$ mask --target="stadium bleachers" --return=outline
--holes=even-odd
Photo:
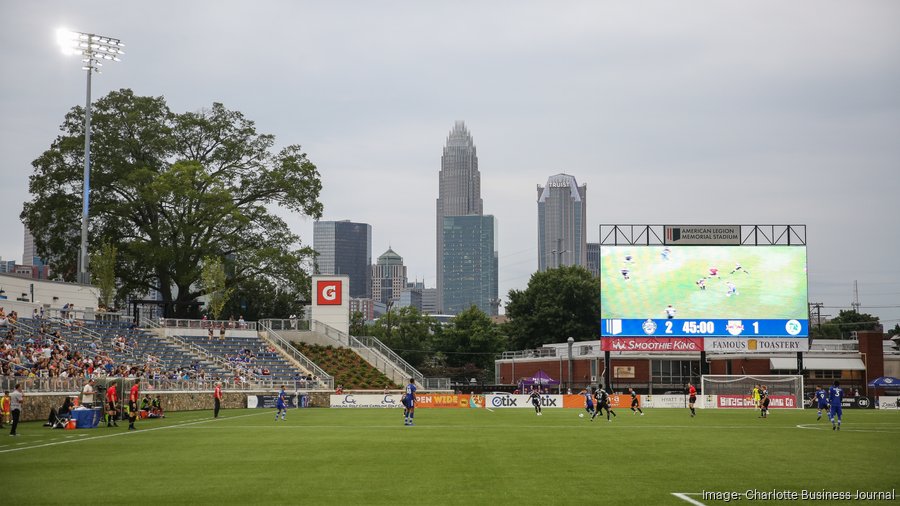
[[[222,341],[216,333],[213,339],[200,335],[183,335],[178,337],[205,350],[212,355],[224,358],[234,364],[257,380],[288,383],[307,382],[311,385],[317,382],[308,372],[301,370],[291,363],[266,341],[255,335],[227,336]]]

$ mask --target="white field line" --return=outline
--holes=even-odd
[[[76,439],[68,439],[47,443],[29,445],[31,446],[0,450],[0,453],[5,453],[53,446],[78,442],[137,434],[169,429],[186,427],[192,425],[211,422],[217,420],[229,420],[265,414],[272,414],[267,411],[264,413],[255,413],[220,419],[210,418],[177,422],[175,424],[161,427],[155,427],[147,429],[139,429],[135,431],[118,432],[111,434],[107,434]],[[16,444],[23,445],[28,444],[28,442]]]
[[[705,506],[705,504],[689,497],[689,495],[701,495],[697,493],[670,493],[674,496],[696,506]]]

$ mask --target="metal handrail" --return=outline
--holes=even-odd
[[[407,378],[413,378],[422,385],[425,376],[376,338],[370,336],[361,338],[358,338],[334,328],[322,322],[315,320],[310,320],[316,330],[322,332],[327,336],[348,347],[364,349],[379,354],[395,369],[402,371]]]
[[[267,340],[289,355],[314,375],[329,388],[334,388],[334,378],[311,360],[303,354],[268,325],[268,321],[259,321],[261,331],[267,332]]]
[[[226,329],[237,330],[257,330],[257,322],[250,322],[246,321],[242,323],[231,320],[213,320],[191,319],[161,318],[159,322],[158,326],[169,328],[198,329],[206,329],[212,327],[217,329],[224,325]]]
[[[407,362],[395,352],[374,336],[362,336],[354,338],[367,347],[376,351],[395,363],[402,370],[417,381],[424,384],[424,375]]]
[[[306,331],[310,330],[310,321],[303,318],[295,318],[293,319],[266,319],[259,322],[260,326],[264,324],[274,331]]]

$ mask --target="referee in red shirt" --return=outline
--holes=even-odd
[[[221,386],[221,382],[216,382],[213,396],[214,398],[214,418],[218,418],[222,396]]]
[[[118,397],[115,383],[111,382],[106,392],[107,410],[107,427],[118,426],[116,421],[117,409],[116,405],[118,401]]]
[[[135,430],[134,422],[137,416],[137,411],[139,398],[139,391],[140,379],[135,379],[133,386],[131,387],[129,399],[129,425],[128,430]]]

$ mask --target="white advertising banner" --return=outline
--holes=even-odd
[[[809,342],[807,338],[792,338],[770,337],[751,338],[733,337],[705,337],[704,347],[705,351],[710,352],[752,353],[755,352],[767,353],[772,352],[797,352],[808,351]]]
[[[896,396],[878,396],[878,403],[877,408],[882,409],[895,410],[900,409],[900,397]]]
[[[402,408],[401,395],[397,394],[332,394],[330,397],[330,407],[335,408]]]
[[[533,408],[528,395],[515,395],[489,394],[485,396],[485,407],[493,409],[502,408]],[[563,395],[541,395],[541,404],[542,408],[563,408]]]
[[[687,408],[689,399],[687,395],[646,395],[642,397],[642,406],[645,408]],[[695,407],[702,408],[717,408],[717,403],[716,396],[712,395],[698,395]]]

